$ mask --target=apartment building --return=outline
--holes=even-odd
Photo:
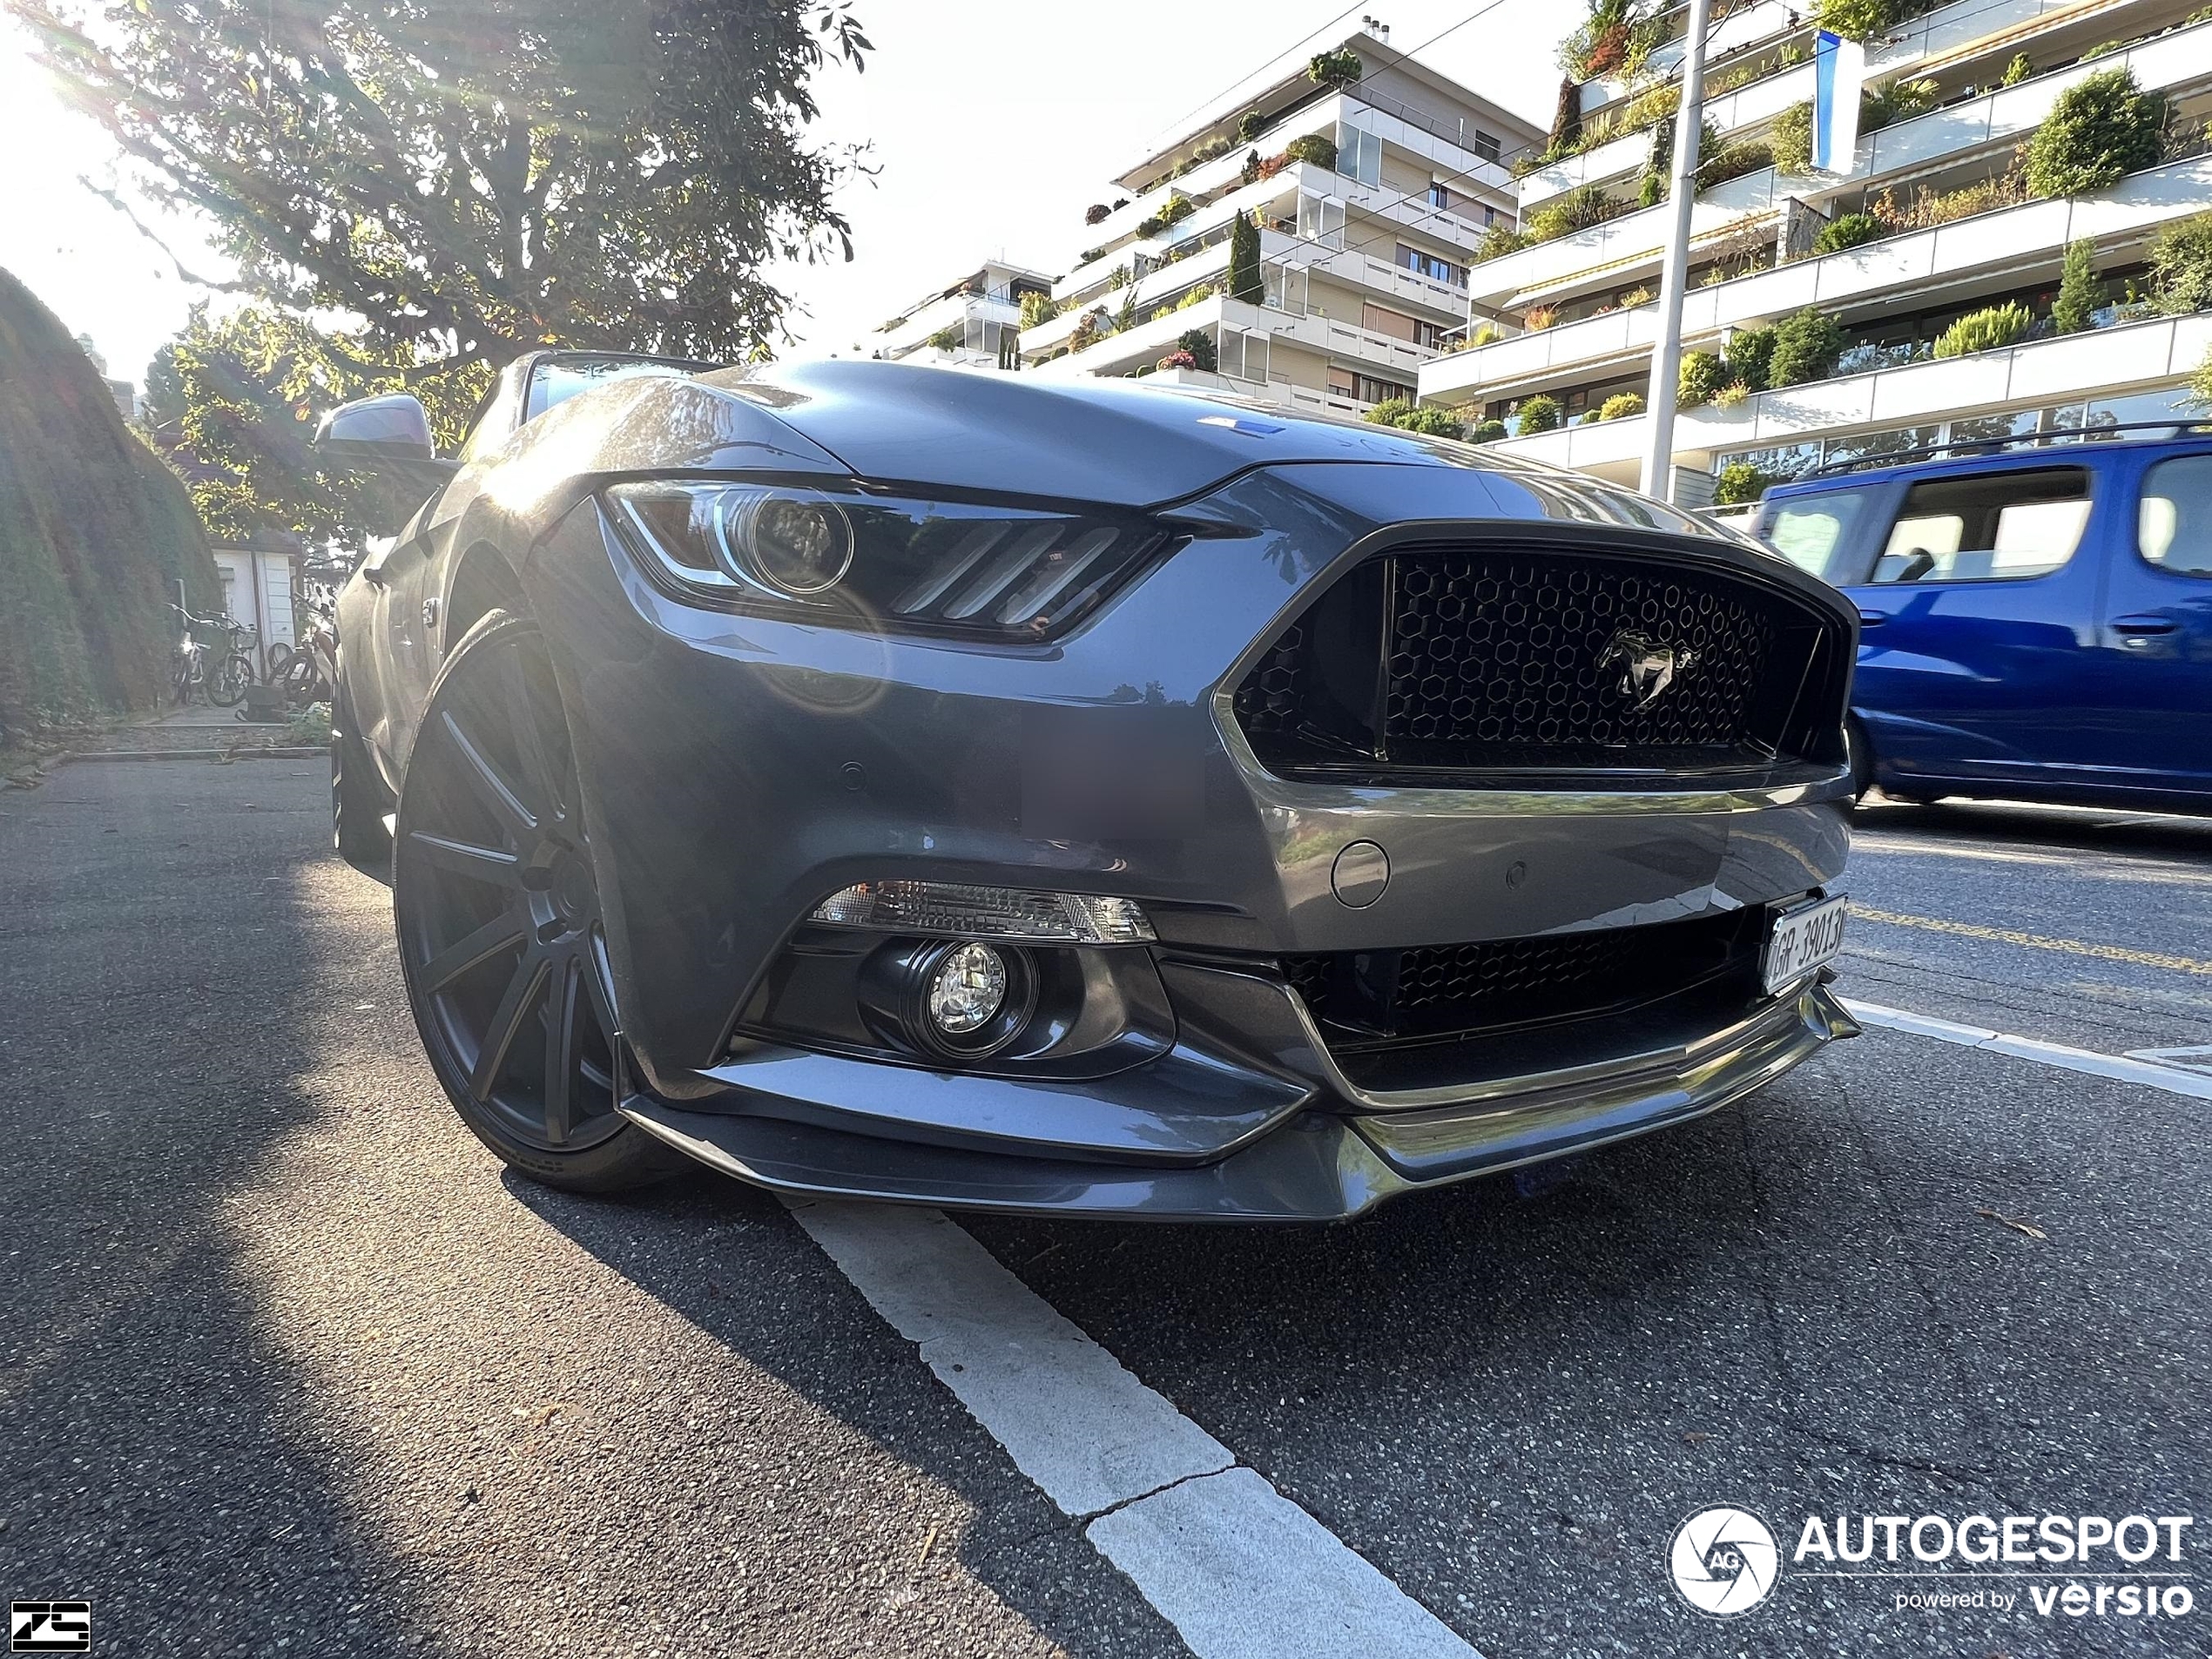
[[[1683,347],[1727,361],[1732,341],[1813,307],[1835,320],[1844,345],[1830,374],[1771,390],[1743,384],[1682,411],[1675,433],[1677,499],[1703,506],[1724,473],[1723,500],[1816,465],[1928,447],[2161,418],[2184,407],[2183,383],[2212,344],[2212,314],[2173,314],[2153,294],[2145,253],[2161,229],[2212,208],[2212,163],[2203,135],[2212,105],[2212,24],[2198,0],[1957,0],[1911,16],[1904,0],[1891,28],[1865,40],[1869,91],[1851,172],[1815,175],[1801,165],[1803,119],[1813,91],[1810,27],[1782,4],[1741,7],[1719,26],[1708,69],[1708,164],[1695,205]],[[1583,130],[1515,180],[1515,219],[1532,233],[1581,225],[1547,239],[1501,238],[1469,273],[1467,333],[1419,374],[1420,401],[1506,423],[1505,448],[1620,481],[1635,480],[1646,442],[1641,414],[1597,418],[1609,400],[1644,391],[1657,332],[1656,294],[1670,206],[1646,206],[1656,186],[1654,126],[1680,47],[1654,50],[1636,84],[1595,78],[1580,87]],[[2169,115],[2157,144],[2114,183],[2070,198],[2038,195],[2020,152],[2068,89],[2118,68],[2166,100]],[[2088,241],[2104,298],[2086,328],[2064,333],[2050,315],[2068,244]],[[2016,301],[2030,319],[2008,345],[1961,354],[1945,331],[1964,316]],[[1679,11],[1645,25],[1680,32]]]
[[[1542,136],[1524,121],[1393,49],[1373,27],[1345,39],[1290,74],[1213,108],[1173,141],[1138,158],[1084,214],[1089,243],[1045,300],[1030,301],[1019,340],[1022,368],[1045,375],[1165,376],[1289,405],[1359,413],[1391,398],[1413,399],[1420,370],[1458,335],[1468,312],[1467,266],[1489,229],[1514,212],[1510,158]],[[1258,239],[1238,256],[1239,219]]]
[[[931,289],[854,343],[856,354],[943,367],[1009,368],[1015,367],[1015,347],[1024,296],[1050,293],[1053,280],[1043,273],[994,259],[944,287]]]

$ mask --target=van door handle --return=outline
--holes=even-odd
[[[1883,625],[1889,618],[1889,613],[1861,608],[1858,613],[1861,628],[1870,628]]]
[[[2155,614],[2138,614],[2118,617],[2113,619],[2110,625],[2121,642],[2123,648],[2142,648],[2155,637],[2173,634],[2178,626],[2172,618]]]

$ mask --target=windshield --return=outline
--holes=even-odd
[[[614,381],[649,375],[691,375],[704,366],[670,360],[641,359],[631,356],[610,355],[551,358],[536,366],[531,377],[524,415],[525,423],[579,393]]]

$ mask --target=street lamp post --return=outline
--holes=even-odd
[[[1652,359],[1647,397],[1647,446],[1640,483],[1644,493],[1671,502],[1674,496],[1673,436],[1678,391],[1682,322],[1702,127],[1703,82],[1710,0],[1689,0],[1682,67],[1682,96],[1675,123],[1669,203],[1674,213],[1663,260],[1660,299],[1660,334]]]

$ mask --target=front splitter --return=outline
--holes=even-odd
[[[1733,1103],[1796,1067],[1831,1040],[1857,1035],[1859,1028],[1824,986],[1815,984],[1736,1025],[1669,1055],[1644,1055],[1602,1078],[1582,1075],[1548,1087],[1535,1078],[1523,1093],[1467,1107],[1384,1114],[1307,1109],[1255,1143],[1211,1163],[1169,1167],[1028,1157],[927,1144],[819,1127],[753,1112],[735,1116],[688,1110],[635,1096],[622,1109],[638,1126],[702,1163],[751,1184],[788,1194],[914,1204],[988,1211],[1168,1221],[1325,1222],[1348,1219],[1394,1196],[1576,1153],[1694,1119]]]

